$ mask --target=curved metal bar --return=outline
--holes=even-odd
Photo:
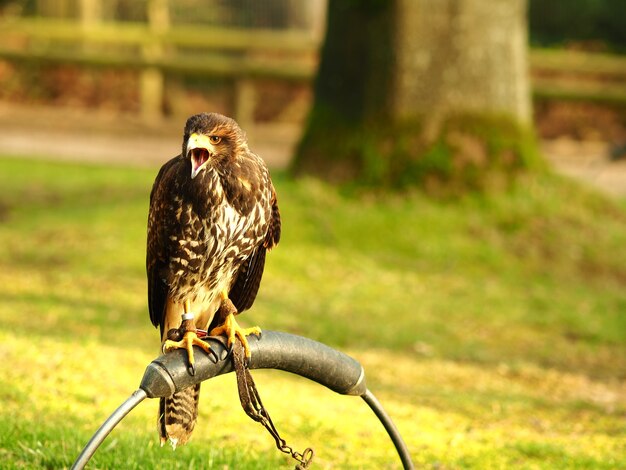
[[[105,421],[92,437],[78,457],[72,466],[70,470],[82,470],[104,440],[117,424],[134,408],[147,397],[146,393],[143,389],[138,389],[114,411],[112,415]]]
[[[262,338],[249,335],[248,339],[252,355],[249,366],[250,369],[277,369],[293,373],[317,382],[340,394],[361,396],[380,419],[397,449],[405,469],[414,469],[407,448],[392,420],[366,386],[364,370],[359,362],[347,355],[316,341],[303,337],[275,331],[264,331]],[[190,375],[187,365],[187,353],[183,350],[176,350],[156,358],[147,367],[138,390],[117,409],[96,432],[81,453],[72,467],[72,470],[81,470],[114,427],[136,406],[145,398],[168,397],[173,393],[213,377],[233,371],[233,362],[230,358],[229,351],[221,338],[209,337],[203,339],[209,342],[218,359],[217,361],[205,353],[199,348],[195,347],[195,375]]]
[[[380,420],[394,444],[405,470],[410,470],[414,469],[410,454],[406,445],[402,437],[397,428],[388,414],[384,409],[382,405],[368,388],[361,397],[368,405]]]

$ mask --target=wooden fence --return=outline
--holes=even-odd
[[[529,58],[533,92],[536,97],[543,98],[591,101],[612,103],[626,105],[626,57],[612,54],[583,52],[584,51],[545,49],[531,49]]]
[[[269,78],[289,82],[309,83],[315,72],[319,39],[312,34],[302,31],[203,27],[196,25],[169,25],[162,12],[151,11],[145,23],[39,19],[14,17],[0,19],[0,59],[18,62],[22,61],[55,64],[64,63],[90,67],[107,67],[139,70],[141,78],[140,83],[141,110],[146,116],[159,115],[162,111],[164,88],[164,76],[169,73],[226,79],[232,82],[234,93],[234,115],[243,124],[251,122],[256,100],[255,81],[261,78]],[[532,49],[530,55],[533,92],[536,97],[617,102],[626,105],[626,58],[614,55],[569,51]]]
[[[154,23],[99,23],[84,25],[77,21],[67,20],[13,18],[0,21],[0,59],[16,62],[32,62],[48,64],[69,64],[92,67],[135,69],[140,73],[140,104],[142,113],[149,117],[162,113],[165,74],[172,73],[187,76],[197,76],[226,79],[234,85],[234,116],[242,123],[251,122],[255,100],[255,79],[268,78],[291,82],[309,82],[315,71],[319,41],[309,33],[300,31],[202,27],[195,25],[160,26]]]

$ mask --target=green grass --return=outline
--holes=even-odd
[[[523,178],[508,193],[470,197],[454,202],[433,201],[421,195],[346,196],[331,187],[309,180],[294,181],[280,174],[275,176],[283,220],[283,240],[269,258],[260,294],[252,310],[242,316],[243,323],[309,336],[349,353],[364,365],[370,387],[396,421],[418,466],[429,468],[626,468],[626,204],[609,201],[570,182],[547,174]],[[148,194],[157,169],[134,169],[54,163],[34,160],[0,159],[0,460],[2,468],[67,468],[102,421],[137,387],[147,363],[158,354],[158,336],[147,315],[144,264]],[[143,403],[113,431],[93,459],[91,468],[291,468],[293,463],[274,449],[271,437],[240,410],[233,376],[225,376],[203,383],[199,422],[190,444],[175,451],[157,446],[155,402]],[[255,371],[260,392],[281,433],[295,449],[315,448],[317,468],[399,468],[394,450],[374,416],[358,398],[339,396],[317,385],[283,373]]]

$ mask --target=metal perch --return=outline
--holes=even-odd
[[[249,366],[250,369],[277,369],[293,373],[314,381],[340,394],[361,396],[381,421],[394,444],[405,469],[414,469],[408,449],[395,425],[378,400],[368,389],[365,382],[365,373],[359,362],[347,355],[318,342],[303,337],[275,331],[264,331],[262,338],[254,336],[248,337],[252,355]],[[105,438],[126,415],[147,397],[152,398],[168,397],[175,392],[216,376],[234,371],[233,362],[228,356],[228,350],[219,338],[205,338],[220,359],[216,362],[198,349],[195,355],[196,363],[195,375],[190,375],[187,370],[186,351],[179,349],[156,358],[147,367],[139,388],[108,418],[96,432],[73,464],[72,469],[83,469]]]

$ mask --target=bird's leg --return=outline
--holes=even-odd
[[[246,336],[253,334],[259,336],[261,335],[261,330],[259,327],[241,328],[235,318],[238,313],[236,308],[226,293],[222,293],[222,301],[220,306],[219,313],[223,321],[220,325],[211,330],[209,334],[211,336],[225,335],[228,340],[228,348],[234,344],[235,338],[239,339],[244,349],[246,359],[250,358],[251,354],[248,342]]]
[[[197,335],[197,329],[194,320],[194,314],[189,311],[189,301],[185,300],[183,307],[184,311],[182,315],[182,322],[180,327],[176,330],[168,332],[168,338],[163,345],[163,351],[166,352],[176,349],[186,349],[188,355],[189,367],[188,369],[191,375],[195,375],[195,363],[193,349],[194,345],[198,346],[209,354],[213,354],[217,361],[216,353],[210,348],[209,344],[199,339]],[[173,337],[180,340],[169,339]]]

